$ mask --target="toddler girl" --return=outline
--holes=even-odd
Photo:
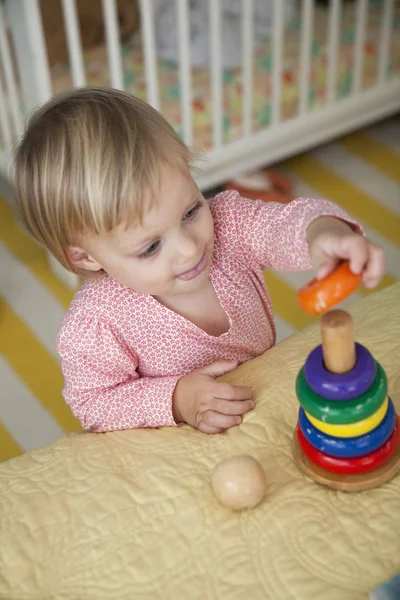
[[[254,408],[251,389],[218,382],[216,378],[268,350],[275,342],[273,311],[262,273],[265,267],[281,270],[303,270],[313,267],[321,278],[330,272],[341,259],[349,259],[353,271],[362,272],[365,286],[374,287],[384,273],[383,253],[363,236],[360,227],[339,208],[326,200],[298,199],[287,205],[247,200],[230,191],[218,195],[208,204],[190,174],[191,154],[183,142],[157,111],[138,99],[115,89],[79,88],[55,97],[32,116],[15,156],[15,185],[21,213],[30,232],[68,269],[85,276],[86,282],[76,294],[61,327],[57,343],[65,379],[64,398],[84,427],[96,432],[141,427],[171,426],[185,422],[207,433],[218,433],[241,423],[242,415]]]

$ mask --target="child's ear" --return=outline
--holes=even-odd
[[[89,254],[86,251],[79,247],[74,246],[70,246],[67,251],[68,258],[72,265],[79,268],[84,270],[96,272],[102,270],[102,266]]]

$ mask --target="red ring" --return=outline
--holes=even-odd
[[[400,439],[400,420],[398,416],[392,435],[385,444],[375,451],[361,457],[353,458],[339,458],[330,456],[315,449],[306,439],[301,431],[298,423],[297,426],[297,435],[300,447],[303,452],[309,459],[312,462],[324,470],[345,475],[354,475],[366,473],[377,469],[390,459],[398,447]]]

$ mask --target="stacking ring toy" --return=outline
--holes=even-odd
[[[319,451],[334,457],[351,458],[362,456],[376,450],[385,444],[393,432],[396,422],[396,414],[393,403],[389,399],[389,406],[386,414],[380,425],[368,433],[359,437],[349,438],[337,438],[326,434],[318,430],[308,419],[303,409],[299,410],[299,424],[301,431],[308,442]]]
[[[305,312],[313,314],[320,314],[336,305],[356,291],[361,282],[361,275],[353,273],[350,269],[349,262],[344,262],[324,279],[320,280],[314,278],[299,290],[298,295],[298,302],[300,306]]]
[[[296,393],[299,401],[304,410],[308,412],[313,417],[321,421],[332,424],[345,424],[354,423],[370,416],[377,411],[384,401],[387,395],[388,388],[387,377],[381,365],[377,362],[377,372],[376,377],[371,387],[362,395],[347,401],[339,402],[325,399],[314,392],[307,384],[304,373],[304,368],[301,369],[296,380]]]
[[[304,437],[299,426],[297,426],[297,436],[300,447],[303,452],[309,459],[312,462],[324,470],[345,475],[354,475],[366,473],[376,469],[380,467],[388,461],[394,454],[398,446],[400,438],[400,427],[399,418],[397,418],[395,427],[391,436],[383,446],[373,452],[357,458],[338,458],[327,455],[315,449]]]
[[[331,400],[348,400],[364,394],[372,385],[376,376],[377,367],[374,359],[370,352],[365,347],[356,342],[356,364],[353,369],[345,373],[339,374],[328,371],[324,366],[323,357],[322,345],[317,346],[308,356],[304,368],[305,379],[312,390],[317,394]]]
[[[380,408],[371,416],[361,421],[352,424],[332,425],[318,420],[311,416],[310,414],[306,413],[308,420],[319,430],[334,437],[349,438],[365,435],[377,427],[383,421],[388,409],[388,398],[386,398]]]

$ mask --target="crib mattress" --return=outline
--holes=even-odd
[[[47,447],[0,465],[0,597],[9,600],[126,600],[130,599],[251,600],[365,600],[370,590],[400,570],[400,476],[379,489],[353,494],[331,491],[310,481],[295,467],[290,448],[298,407],[294,392],[294,380],[309,351],[319,342],[319,330],[314,324],[224,378],[234,383],[253,386],[257,406],[240,427],[214,437],[202,434],[188,427],[129,431],[106,434],[75,434]],[[387,371],[392,399],[400,412],[400,283],[366,298],[349,309],[354,316],[357,340],[367,345]],[[210,475],[217,462],[236,454],[249,454],[260,460],[267,472],[268,486],[264,502],[250,512],[234,513],[218,504],[210,487]]]
[[[284,121],[298,114],[301,41],[301,20],[297,15],[285,31],[283,47],[281,106],[281,116]],[[269,126],[271,120],[272,76],[273,60],[271,41],[268,37],[264,43],[255,49],[253,63],[253,103],[252,120],[253,132]],[[328,84],[327,69],[328,12],[324,6],[316,5],[314,17],[314,38],[312,42],[309,93],[309,104],[313,110],[325,104]],[[193,118],[194,148],[205,149],[213,145],[212,120],[211,73],[209,69],[192,69],[193,100],[192,104]],[[343,6],[338,54],[337,97],[342,99],[351,93],[354,70],[354,46],[356,23],[356,2],[344,2]],[[243,136],[242,123],[243,101],[242,68],[223,70],[223,142],[228,143]],[[160,110],[179,133],[183,135],[181,117],[179,70],[175,63],[159,59],[157,64],[161,103]],[[370,0],[369,4],[367,28],[365,32],[363,76],[362,87],[366,89],[376,84],[383,0]],[[140,39],[130,45],[122,47],[122,56],[124,83],[126,90],[147,101],[145,72]],[[84,57],[87,74],[87,83],[91,85],[110,85],[106,46],[100,46],[86,51]],[[400,72],[400,3],[395,1],[387,73],[388,77]],[[68,64],[58,64],[52,70],[53,91],[57,92],[71,87],[72,83]]]

